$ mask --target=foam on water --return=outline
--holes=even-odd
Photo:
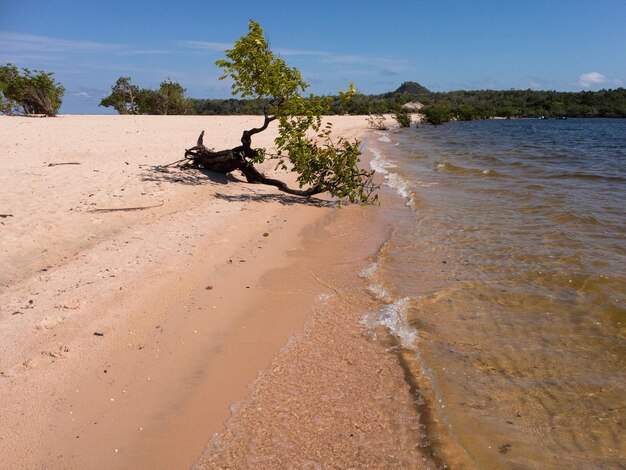
[[[371,279],[378,268],[378,262],[374,261],[370,265],[366,267],[359,273],[359,277],[366,279]]]
[[[458,165],[453,164],[449,162],[440,162],[435,164],[434,168],[438,171],[445,171],[454,174],[465,176],[501,176],[499,173],[491,169],[479,169],[469,168]]]
[[[387,302],[391,302],[391,296],[389,292],[385,287],[378,283],[372,283],[367,287],[367,291],[377,299]]]
[[[389,332],[400,340],[402,347],[409,349],[414,349],[416,341],[418,337],[417,331],[408,324],[405,313],[410,307],[413,299],[406,297],[386,305],[378,311],[367,315],[363,320],[366,325],[371,328],[382,326],[386,328]]]
[[[387,174],[389,169],[397,167],[396,165],[384,159],[384,158],[379,150],[375,148],[371,148],[370,150],[374,157],[370,162],[370,167],[374,170],[383,174]]]
[[[384,159],[380,152],[376,149],[371,149],[372,154],[376,157],[370,161],[370,167],[377,172],[383,175],[387,186],[395,190],[405,201],[408,206],[413,206],[415,203],[415,193],[411,190],[411,186],[407,180],[397,173],[389,171],[390,169],[398,167],[396,165]]]

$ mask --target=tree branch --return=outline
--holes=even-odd
[[[240,169],[249,183],[256,183],[274,186],[283,192],[288,194],[307,197],[324,192],[325,190],[319,186],[312,187],[305,190],[301,190],[289,188],[285,183],[279,180],[266,177],[250,164]]]
[[[243,145],[246,149],[250,149],[251,143],[251,139],[252,135],[259,133],[267,129],[269,125],[272,121],[276,120],[278,118],[275,116],[270,116],[266,113],[264,116],[264,123],[261,127],[248,130],[244,131],[242,135],[241,141]]]

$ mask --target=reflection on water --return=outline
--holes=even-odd
[[[522,121],[453,123],[439,127],[425,127],[389,134],[390,142],[372,142],[373,165],[382,172],[389,187],[400,195],[404,204],[388,203],[387,218],[395,230],[369,271],[373,293],[393,306],[402,301],[403,308],[394,309],[403,321],[384,318],[389,325],[413,326],[395,334],[417,334],[416,353],[433,378],[439,415],[475,462],[485,468],[625,468],[626,440],[623,425],[626,390],[626,242],[626,120]]]

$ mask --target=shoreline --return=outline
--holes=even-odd
[[[192,468],[198,470],[217,468],[280,468],[286,466],[296,468],[333,466],[351,468],[354,464],[374,468],[443,468],[449,464],[459,469],[476,467],[459,443],[448,439],[449,431],[438,415],[431,385],[423,375],[415,351],[405,346],[378,316],[391,307],[370,290],[369,272],[375,267],[381,250],[389,239],[391,229],[388,204],[404,205],[391,188],[380,188],[384,207],[359,208],[352,206],[331,213],[307,229],[304,252],[298,262],[326,290],[318,299],[304,325],[274,357],[271,363],[250,385],[251,395],[235,404],[225,431],[213,436],[201,457]],[[376,147],[374,130],[364,140],[364,148]],[[376,155],[368,150],[364,154],[368,162]],[[319,260],[331,259],[331,265],[319,266]],[[330,237],[331,245],[322,241],[328,234],[339,235]]]
[[[222,430],[232,403],[242,401],[250,392],[248,386],[294,333],[301,332],[308,313],[325,287],[319,283],[304,293],[310,277],[285,297],[285,283],[296,278],[291,254],[304,242],[299,233],[333,211],[327,208],[303,204],[268,187],[240,184],[229,178],[207,180],[203,175],[155,174],[148,166],[171,162],[194,141],[199,130],[206,129],[207,143],[219,147],[232,145],[255,117],[182,117],[67,116],[57,119],[2,118],[3,175],[2,211],[14,214],[4,222],[2,281],[0,395],[7,411],[0,419],[0,448],[8,467],[45,465],[49,468],[97,468],[151,462],[153,468],[192,465],[211,435]],[[369,131],[363,117],[332,118],[338,136],[357,137]],[[138,211],[96,212],[100,209],[145,207]],[[291,273],[280,283],[265,281],[280,272]],[[258,138],[258,145],[271,145],[272,133]],[[215,376],[226,380],[216,387]],[[261,339],[258,331],[266,325]]]
[[[364,322],[365,314],[381,309],[381,302],[366,294],[366,280],[361,276],[388,236],[387,228],[379,224],[381,208],[351,206],[330,214],[307,228],[303,249],[297,256],[301,272],[308,272],[321,291],[301,331],[292,336],[250,386],[251,395],[235,405],[225,431],[213,436],[202,456],[192,468],[196,470],[219,468],[316,468],[331,465],[346,469],[355,465],[374,468],[438,468],[439,460],[431,455],[430,438],[426,433],[396,354],[397,345],[389,344],[371,335],[387,335],[382,331],[375,333]],[[324,260],[333,260],[332,267],[324,264]]]

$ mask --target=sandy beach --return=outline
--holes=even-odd
[[[219,149],[237,146],[242,130],[257,125],[259,117],[63,116],[51,119],[0,116],[0,258],[0,403],[0,451],[2,468],[208,468],[347,467],[358,462],[378,468],[428,468],[438,463],[419,448],[428,444],[400,365],[384,345],[368,339],[360,318],[373,301],[357,294],[363,287],[358,275],[384,238],[384,227],[364,235],[377,208],[347,207],[338,211],[323,201],[313,205],[264,186],[246,184],[233,177],[179,171],[159,172],[152,167],[180,159],[185,148],[193,146],[200,131],[205,130],[205,145]],[[361,137],[368,131],[364,117],[333,117],[336,133],[348,137]],[[271,146],[275,129],[258,136],[254,145]]]

